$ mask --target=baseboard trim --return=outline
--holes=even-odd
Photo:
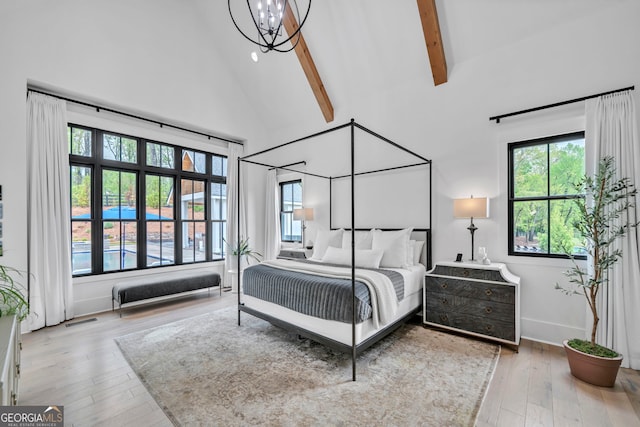
[[[534,341],[557,346],[561,346],[564,340],[572,338],[585,336],[585,329],[571,325],[566,325],[527,318],[521,318],[522,337]]]

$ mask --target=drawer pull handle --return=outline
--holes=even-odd
[[[486,313],[489,314],[492,312],[492,308],[490,307],[486,307],[485,310]]]
[[[442,299],[442,304],[445,305],[449,304],[448,303],[448,300],[445,298]]]
[[[440,319],[442,322],[446,322],[448,320],[448,316],[446,315],[440,315]]]
[[[486,325],[485,328],[486,331],[491,331],[493,329],[493,325]]]
[[[443,289],[447,289],[448,285],[446,282],[443,282],[441,286]]]
[[[470,274],[469,270],[463,270],[463,275],[464,277],[468,277]]]
[[[487,296],[491,296],[492,294],[492,293],[491,289],[487,289],[486,288],[485,293]]]

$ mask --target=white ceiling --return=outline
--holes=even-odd
[[[349,119],[355,101],[370,92],[410,82],[433,86],[433,82],[417,7],[416,0],[314,0],[303,33],[336,113],[336,125]],[[249,53],[257,48],[238,33],[229,16],[227,2],[222,0],[193,0],[197,13],[211,33],[211,53],[232,70],[240,90],[244,91],[263,119],[267,133],[313,117],[311,131],[326,123],[294,53],[260,53],[258,64],[251,61]],[[446,57],[450,76],[457,65],[534,35],[599,11],[623,0],[436,0]],[[455,84],[451,77],[446,85]]]

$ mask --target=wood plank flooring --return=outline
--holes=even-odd
[[[22,335],[23,343],[19,405],[64,405],[66,426],[171,426],[170,422],[131,369],[114,342],[115,337],[205,313],[235,304],[237,295],[227,292],[220,297],[217,292],[201,293],[125,310],[121,319],[115,311],[71,320],[72,326],[61,325]],[[507,348],[503,349],[478,417],[477,427],[494,426],[640,426],[640,372],[626,369],[620,371],[616,385],[611,389],[591,386],[573,378],[569,372],[562,348],[524,340],[518,354]],[[81,323],[90,317],[98,320]]]

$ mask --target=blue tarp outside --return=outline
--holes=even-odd
[[[132,207],[124,206],[116,207],[118,206],[103,210],[102,219],[106,220],[110,219],[115,220],[136,220],[136,208]],[[146,217],[147,220],[172,220],[170,218],[147,212]],[[86,213],[88,214],[83,214],[74,216],[73,219],[90,219],[90,214]]]

